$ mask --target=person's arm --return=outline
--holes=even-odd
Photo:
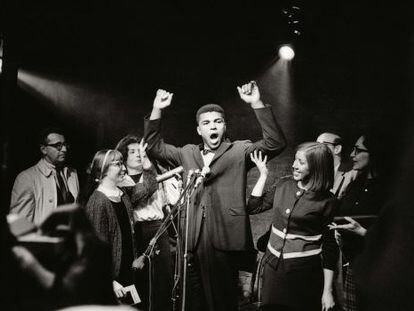
[[[153,108],[150,116],[144,119],[144,139],[148,145],[148,153],[152,159],[161,161],[163,163],[169,166],[174,167],[178,166],[182,164],[180,149],[172,145],[165,143],[161,135],[161,122],[162,110],[169,106],[170,106],[173,94],[163,90],[158,90],[153,103]]]
[[[268,155],[269,159],[281,153],[286,148],[286,140],[282,131],[273,114],[271,107],[263,103],[260,97],[259,89],[256,83],[253,81],[249,83],[237,88],[241,99],[245,102],[250,104],[256,115],[258,121],[262,129],[262,135],[263,139],[251,144],[247,144],[245,152],[246,156],[256,149],[261,150],[264,154]]]
[[[263,157],[260,151],[255,150],[250,156],[253,163],[255,163],[258,168],[260,174],[259,178],[254,187],[251,194],[248,199],[247,206],[247,212],[250,214],[254,214],[262,212],[267,210],[273,207],[273,202],[275,190],[276,189],[275,185],[271,186],[267,191],[264,191],[264,187],[267,179],[268,171],[266,164],[267,156]]]
[[[24,247],[20,246],[15,246],[12,248],[12,252],[17,260],[19,264],[21,269],[25,272],[33,276],[41,286],[45,289],[51,289],[54,283],[55,279],[55,274],[44,267],[31,252]]]
[[[263,193],[264,188],[267,178],[268,174],[268,170],[266,164],[267,160],[267,156],[263,157],[262,159],[262,154],[260,150],[258,153],[256,149],[254,152],[250,154],[251,161],[256,164],[260,174],[258,179],[252,191],[251,195],[257,197],[261,197]]]
[[[346,224],[341,224],[331,223],[329,226],[330,229],[333,230],[345,231],[363,237],[367,234],[367,229],[365,228],[359,223],[350,217],[345,216],[344,219],[349,222]]]
[[[333,287],[334,271],[329,269],[323,269],[324,280],[324,284],[322,298],[321,297],[322,303],[322,310],[325,311],[331,310],[334,308],[335,304],[333,293]]]
[[[153,166],[146,153],[147,144],[144,143],[142,139],[139,145],[139,151],[143,169],[143,178],[142,176],[143,182],[141,183],[137,182],[132,191],[130,200],[135,207],[138,203],[148,199],[158,188],[156,178],[156,174],[155,167]]]
[[[324,286],[322,298],[322,310],[328,310],[332,309],[335,305],[333,294],[333,285],[334,271],[337,267],[337,263],[339,256],[339,248],[335,239],[334,231],[329,229],[328,224],[333,220],[333,216],[336,212],[337,204],[337,200],[333,197],[329,202],[328,200],[324,213],[325,218],[326,216],[326,221],[323,227],[324,229],[322,233],[322,259],[324,279]]]
[[[13,186],[11,197],[10,209],[10,213],[14,213],[24,217],[33,223],[34,217],[35,199],[34,194],[29,182],[31,181],[30,177],[26,172],[22,172],[17,176]]]
[[[169,106],[170,106],[172,99],[173,95],[174,94],[167,91],[160,89],[158,89],[156,95],[155,99],[154,99],[152,111],[149,119],[151,120],[155,120],[160,119],[162,114],[162,110]]]
[[[112,284],[113,286],[113,290],[115,294],[115,295],[118,299],[122,298],[126,296],[126,291],[124,287],[118,282],[115,280],[114,279]]]
[[[95,230],[99,238],[103,241],[108,242],[111,246],[112,242],[109,228],[110,226],[109,222],[108,209],[112,206],[106,206],[111,204],[109,199],[103,200],[102,197],[105,194],[100,195],[96,195],[94,192],[89,199],[85,207],[85,213]]]

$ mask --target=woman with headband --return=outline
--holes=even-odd
[[[95,185],[95,189],[91,195],[86,205],[86,212],[94,227],[99,237],[111,245],[112,253],[112,263],[113,287],[115,294],[119,299],[126,296],[126,291],[124,287],[135,283],[133,269],[133,263],[137,256],[136,250],[133,237],[133,224],[132,205],[144,197],[150,195],[156,190],[157,184],[155,178],[155,171],[147,157],[145,151],[146,146],[141,141],[139,150],[143,161],[143,176],[144,182],[136,185],[130,197],[123,192],[118,186],[123,179],[126,171],[123,161],[122,154],[116,150],[104,150],[98,151],[95,155],[91,166],[90,177]]]

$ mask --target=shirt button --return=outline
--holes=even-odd
[[[291,210],[290,209],[286,209],[286,214],[290,214]]]
[[[288,232],[287,231],[286,227],[285,229],[284,227],[282,231],[284,232],[282,233],[284,233]]]
[[[358,200],[355,204],[355,205],[359,205],[359,204]]]
[[[49,202],[52,203],[53,201],[53,199],[49,199]]]
[[[368,189],[364,189],[365,192],[368,192]]]

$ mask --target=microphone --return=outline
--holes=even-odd
[[[193,169],[190,169],[187,174],[187,178],[186,183],[185,185],[189,185],[189,184],[191,180],[194,175],[194,174],[198,173]]]
[[[208,166],[204,166],[200,173],[199,174],[195,183],[194,188],[195,189],[201,184],[203,180],[210,172],[210,168]]]
[[[157,183],[162,182],[173,177],[174,177],[175,174],[179,174],[183,172],[184,170],[182,166],[181,166],[174,168],[174,169],[162,174],[157,176],[156,179]]]

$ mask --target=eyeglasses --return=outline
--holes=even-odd
[[[322,142],[322,144],[335,146],[339,144],[336,143],[330,142]]]
[[[70,146],[68,143],[64,142],[56,142],[58,143],[50,144],[46,144],[46,146],[49,146],[54,148],[58,150],[59,151],[61,151],[64,146],[65,146],[67,150],[68,148],[69,150]]]
[[[122,167],[123,163],[122,161],[118,160],[110,162],[110,164],[115,166]]]
[[[360,148],[358,146],[354,146],[352,150],[352,152],[356,154],[356,155],[361,153],[364,152],[370,152],[366,149]]]

